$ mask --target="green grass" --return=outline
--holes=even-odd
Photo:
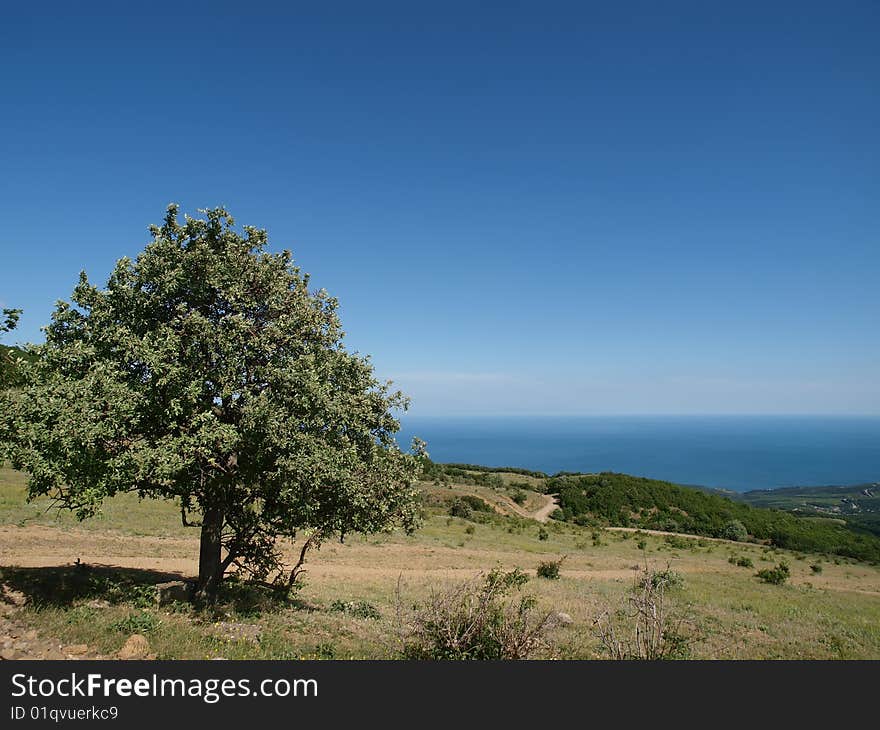
[[[670,568],[684,577],[683,586],[672,593],[675,608],[686,613],[693,658],[880,658],[880,569],[857,561],[744,543],[717,542],[692,536],[666,536],[589,527],[553,521],[546,524],[547,540],[538,540],[538,524],[530,520],[477,511],[468,519],[449,517],[443,502],[430,502],[428,518],[416,535],[351,536],[344,544],[330,543],[311,556],[304,584],[289,603],[274,602],[250,589],[232,586],[219,615],[198,614],[182,604],[159,610],[152,601],[152,585],[173,577],[159,568],[76,568],[70,565],[79,550],[100,557],[109,567],[132,560],[180,562],[183,555],[193,567],[198,548],[197,531],[181,527],[175,506],[123,496],[108,503],[102,517],[78,525],[72,517],[45,513],[45,504],[25,505],[23,477],[8,469],[0,471],[0,554],[4,555],[0,581],[28,595],[31,601],[19,615],[30,625],[65,644],[84,643],[102,654],[113,655],[133,631],[144,633],[158,658],[294,659],[299,658],[394,658],[397,650],[397,596],[407,605],[423,600],[430,592],[498,566],[523,569],[533,576],[526,587],[544,609],[568,612],[574,623],[556,630],[557,657],[594,658],[604,656],[591,625],[599,613],[624,605],[637,567],[648,561],[656,569]],[[754,574],[785,559],[791,566],[791,579],[781,586],[763,584]],[[564,557],[558,581],[534,578],[537,565]],[[43,567],[19,568],[32,553],[27,540],[30,526],[40,526],[35,548]],[[730,556],[751,558],[753,569],[730,564]],[[236,629],[242,624],[258,636],[257,640],[242,639]],[[427,492],[462,492],[457,489],[424,485]],[[377,616],[370,611],[338,608],[365,604],[375,609]],[[823,572],[815,575],[810,566],[822,560]]]

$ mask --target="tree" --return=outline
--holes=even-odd
[[[746,541],[749,537],[748,531],[744,524],[738,520],[734,519],[729,521],[725,524],[721,533],[721,537],[728,540],[737,541]]]
[[[0,345],[0,390],[17,384],[17,358],[24,353],[19,348]],[[16,328],[22,309],[3,309],[0,324],[0,334],[10,332]]]
[[[225,573],[233,567],[256,580],[290,588],[301,571],[307,552],[332,535],[386,530],[398,526],[412,530],[418,521],[414,483],[420,464],[419,443],[414,454],[402,453],[393,438],[400,425],[391,411],[408,406],[406,397],[376,379],[369,358],[345,350],[336,301],[323,290],[309,291],[309,276],[293,265],[290,252],[268,253],[266,231],[248,226],[239,234],[230,215],[222,207],[202,212],[206,218],[178,220],[178,207],[171,205],[162,226],[150,226],[153,239],[135,261],[120,258],[104,290],[92,285],[83,271],[70,303],[59,302],[33,364],[24,367],[24,388],[6,395],[4,414],[7,450],[14,466],[29,472],[29,498],[48,495],[83,519],[98,512],[105,498],[124,492],[177,501],[183,524],[201,527],[197,598],[213,603]],[[285,568],[281,538],[300,541],[296,565]]]
[[[2,312],[3,319],[0,323],[0,333],[12,331],[16,327],[22,310],[18,309],[3,309]]]

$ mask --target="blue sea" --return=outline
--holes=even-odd
[[[413,435],[427,440],[430,457],[436,462],[460,462],[494,466],[513,466],[548,472],[569,471],[584,472],[613,471],[689,484],[743,491],[791,486],[851,485],[880,481],[880,417],[774,416],[645,416],[428,418],[404,416],[399,440],[402,446],[408,445]]]

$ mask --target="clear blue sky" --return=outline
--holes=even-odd
[[[414,397],[414,413],[880,413],[880,227],[880,4],[873,2],[544,2],[523,3],[140,3],[7,4],[0,25],[0,221],[0,305],[24,308],[20,330],[5,341],[39,340],[55,299],[68,298],[81,268],[103,282],[117,257],[138,253],[171,200],[189,211],[224,203],[241,223],[266,227],[274,249],[289,248],[314,281],[339,297],[350,347],[372,353],[379,374],[393,378]]]

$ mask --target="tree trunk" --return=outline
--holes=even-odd
[[[210,507],[205,509],[203,514],[200,541],[199,573],[196,591],[196,598],[199,603],[212,604],[216,601],[222,579],[221,548],[221,541],[224,516],[222,509],[215,507]]]

